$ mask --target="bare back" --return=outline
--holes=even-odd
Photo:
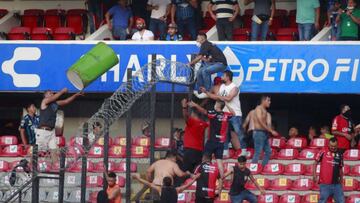
[[[171,177],[173,180],[173,178],[176,174],[175,171],[179,169],[178,165],[174,162],[169,160],[164,159],[162,160],[158,160],[158,161],[154,163],[154,175],[153,184],[161,186],[162,184],[164,176],[165,177]]]
[[[256,107],[254,114],[254,120],[253,118],[254,125],[254,129],[257,130],[266,130],[261,124],[260,122],[267,124],[268,124],[269,120],[268,122],[267,115],[268,113],[265,108],[264,108],[259,105],[259,106]]]

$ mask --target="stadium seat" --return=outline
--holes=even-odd
[[[298,159],[303,160],[314,160],[316,155],[318,152],[318,150],[316,149],[303,149],[300,153],[298,157]]]
[[[50,28],[40,27],[36,27],[32,29],[30,38],[33,40],[49,40],[51,39],[52,31]]]
[[[297,28],[279,28],[276,32],[276,36],[275,36],[277,41],[294,41],[298,40],[298,32]]]
[[[323,138],[316,138],[312,140],[310,144],[309,148],[320,148],[320,149],[326,146],[327,146],[328,140],[329,139]]]
[[[252,175],[257,175],[261,173],[262,171],[262,165],[258,163],[247,163],[246,165],[249,170],[250,170]]]
[[[58,189],[59,188],[52,188],[46,191],[47,195],[47,196],[44,202],[57,202],[59,198]]]
[[[345,164],[343,167],[343,174],[345,175],[349,175],[351,171],[351,169],[350,165]]]
[[[292,181],[290,179],[286,178],[277,178],[271,181],[271,183],[270,188],[268,189],[273,190],[289,190],[292,184]]]
[[[8,10],[6,9],[0,9],[0,19],[6,15],[8,14]]]
[[[149,157],[149,148],[141,146],[132,146],[131,151],[131,157],[134,158],[145,158]]]
[[[68,146],[66,155],[70,157],[76,157],[80,156],[84,154],[84,148],[83,150],[82,145],[78,145],[70,147],[69,148]]]
[[[233,40],[236,41],[248,41],[250,40],[251,30],[250,28],[237,28],[233,30]]]
[[[280,198],[279,203],[301,203],[301,196],[299,194],[293,193],[286,193],[280,196]]]
[[[260,186],[264,188],[265,190],[269,188],[271,184],[271,181],[269,179],[263,178],[257,178],[255,179],[256,181],[259,185]],[[245,186],[245,188],[247,188],[249,190],[257,190],[256,186],[255,185],[252,181],[248,180]]]
[[[100,162],[94,163],[94,172],[104,172],[105,167],[104,166],[104,162],[102,161],[98,161]],[[116,163],[112,161],[108,161],[108,171],[111,172],[117,172],[118,168],[117,170]]]
[[[59,27],[54,30],[53,39],[56,40],[75,40],[75,32],[73,28],[67,27]]]
[[[299,154],[298,150],[294,149],[281,149],[277,155],[277,159],[284,160],[290,160],[297,159],[297,158]]]
[[[271,147],[273,148],[284,149],[286,146],[286,140],[283,138],[270,138],[269,142]]]
[[[178,195],[178,199],[177,203],[186,203],[188,202],[190,198],[189,193],[185,192],[180,193]]]
[[[45,179],[40,179],[40,185],[46,187],[54,187],[59,185],[59,180],[54,179],[50,179],[44,178]]]
[[[19,146],[21,145],[9,145],[3,148],[2,153],[1,152],[0,156],[7,157],[15,157],[22,156],[23,154],[22,147]]]
[[[126,181],[126,180],[123,176],[117,175],[116,184],[120,187],[125,187]]]
[[[64,136],[57,136],[56,139],[56,144],[60,147],[64,147],[66,143],[66,140]]]
[[[91,191],[89,197],[89,199],[90,203],[97,203],[97,196],[99,191]]]
[[[203,29],[210,30],[214,25],[215,27],[216,21],[213,19],[208,15],[204,17],[203,20]]]
[[[104,137],[100,137],[96,142],[96,144],[100,146],[104,146]],[[113,144],[113,140],[110,136],[109,138],[109,146],[110,148]]]
[[[70,27],[74,29],[75,33],[76,34],[78,35],[86,33],[87,27],[87,10],[81,9],[71,9],[67,11],[66,18],[66,27]]]
[[[305,168],[305,174],[303,175],[312,176],[313,174],[313,164],[308,164],[310,165],[306,165]],[[316,172],[319,176],[320,170],[320,165],[318,164],[316,170]]]
[[[156,138],[155,141],[155,148],[159,149],[168,148],[170,147],[170,138],[162,137],[158,137],[160,138]]]
[[[194,190],[192,191],[196,190],[196,181],[190,186],[189,186],[187,190]],[[189,178],[187,179],[186,179],[184,184],[188,184],[187,183],[191,182],[191,179]]]
[[[126,137],[118,136],[119,137],[115,137],[114,141],[114,145],[119,146],[126,146]]]
[[[72,190],[69,195],[67,199],[64,200],[64,202],[74,203],[75,202],[80,202],[81,198],[81,190],[79,189],[75,189],[77,190]],[[86,192],[85,199],[86,202],[89,201],[90,196],[89,192]]]
[[[22,26],[27,27],[33,28],[35,27],[39,27],[43,26],[43,22],[44,10],[38,9],[27,9],[23,11],[25,12],[24,13],[21,17],[21,22]]]
[[[344,160],[353,161],[359,160],[360,158],[360,154],[358,149],[349,149],[351,150],[346,150],[344,154]]]
[[[307,144],[307,140],[304,138],[292,138],[288,140],[286,144],[287,144],[287,148],[302,149],[306,148]]]
[[[126,147],[124,146],[112,146],[109,150],[109,157],[114,158],[125,158],[126,156]]]
[[[215,199],[214,203],[231,203],[230,197],[228,193],[226,192],[222,192],[219,196],[219,197]]]
[[[78,136],[74,136],[70,138],[69,145],[72,146],[78,145],[82,146],[83,144],[83,137]]]
[[[304,174],[306,170],[305,165],[298,163],[291,163],[293,164],[289,164],[285,166],[284,175],[302,175]]]
[[[64,185],[66,188],[71,187],[77,187],[81,185],[81,174],[79,173],[76,173],[72,174],[65,174],[65,180]]]
[[[350,175],[353,176],[360,176],[360,164],[358,164],[353,166],[352,165]]]
[[[284,171],[284,166],[282,164],[278,163],[272,163],[265,165],[261,174],[266,175],[279,175],[283,173]]]
[[[88,157],[93,158],[102,158],[104,155],[104,150],[103,146],[96,145],[94,146],[89,150]]]
[[[258,203],[278,203],[279,199],[279,196],[276,194],[272,193],[268,193],[264,195],[259,195],[258,198]]]
[[[343,181],[343,190],[346,191],[353,191],[358,190],[359,186],[359,183],[355,178],[351,177],[349,178],[344,178]]]
[[[360,201],[360,194],[350,194],[346,199],[346,203],[359,203]]]
[[[223,186],[224,190],[230,190],[232,182],[233,181],[227,180],[223,180]]]
[[[223,163],[224,167],[224,170],[225,172],[228,171],[233,168],[236,164],[236,162],[225,162]]]
[[[302,198],[302,203],[318,203],[319,199],[319,194],[317,193],[311,193],[304,195]]]
[[[140,146],[149,147],[150,145],[150,138],[144,137],[136,137],[133,139],[133,143],[132,144],[136,146]]]
[[[81,172],[82,166],[82,161],[80,160],[75,163],[71,163],[69,169],[68,168],[69,172],[71,172],[76,173]],[[87,171],[89,172],[93,172],[95,171],[95,167],[93,162],[89,160],[87,162]]]
[[[44,20],[44,26],[52,29],[53,30],[59,27],[61,27],[63,26],[63,22],[62,19],[65,14],[65,10],[61,9],[50,9],[45,11]]]
[[[243,26],[244,28],[248,28],[251,29],[251,25],[252,21],[251,19],[253,15],[253,9],[247,9],[244,11],[244,15],[242,16]]]
[[[87,175],[86,182],[86,187],[102,187],[103,183],[103,179],[102,176],[92,175],[88,176]]]
[[[39,162],[38,160],[38,165],[37,167],[39,172],[48,172],[50,171],[52,167],[51,162],[46,161],[42,160],[40,160]]]
[[[118,163],[117,167],[119,172],[126,172],[126,162],[122,162]],[[135,163],[131,163],[130,168],[130,170],[133,174],[133,172],[137,172],[137,164]]]
[[[298,191],[307,191],[312,189],[314,185],[314,184],[313,180],[312,180],[308,178],[301,178],[294,180],[291,186],[291,190]]]
[[[0,172],[8,172],[10,170],[9,163],[8,162],[4,160],[0,160]]]
[[[18,144],[18,140],[16,136],[10,135],[4,135],[0,136],[0,145],[16,145]]]
[[[289,21],[289,27],[292,28],[297,28],[298,26],[296,22],[296,10],[291,10],[289,13],[288,19]]]

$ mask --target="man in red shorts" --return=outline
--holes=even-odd
[[[353,123],[351,119],[351,110],[349,106],[347,105],[341,105],[340,110],[340,114],[336,116],[333,120],[332,127],[332,134],[334,135],[338,142],[338,147],[340,152],[344,152],[345,150],[350,149],[350,144],[353,137],[352,133],[354,132],[354,128]]]

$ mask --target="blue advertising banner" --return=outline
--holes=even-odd
[[[360,93],[359,73],[360,43],[337,43],[331,44],[319,43],[315,44],[285,43],[218,43],[219,47],[224,53],[228,61],[229,67],[234,73],[234,81],[240,86],[241,92],[256,93],[342,93],[349,94]],[[93,47],[96,42],[67,42],[63,43],[53,42],[26,42],[22,43],[4,42],[0,44],[0,91],[43,91],[48,89],[57,90],[67,86],[71,92],[76,90],[66,77],[66,71],[72,64]],[[184,63],[189,63],[190,55],[200,50],[192,42],[176,43],[153,42],[145,44],[141,44],[134,42],[110,42],[109,44],[118,55],[120,62],[109,71],[84,90],[88,92],[114,92],[126,79],[126,69],[131,68],[134,73],[144,65],[151,62],[151,54],[157,53],[157,58],[163,58]],[[171,92],[170,84],[160,83],[156,85],[158,92]],[[188,88],[177,85],[176,91],[185,92]]]

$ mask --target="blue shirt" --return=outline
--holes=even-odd
[[[189,4],[187,0],[172,0],[172,5],[173,3],[176,7],[176,15],[177,21],[186,19],[190,18],[194,16],[194,11],[193,7]]]
[[[25,134],[26,134],[28,140],[28,144],[32,145],[36,143],[35,129],[34,131],[34,129],[38,127],[40,122],[40,119],[38,115],[34,115],[34,117],[32,117],[28,114],[26,115],[25,115],[21,121],[20,128],[25,130]]]
[[[129,19],[133,16],[131,9],[127,7],[125,8],[124,8],[119,5],[115,5],[108,11],[109,13],[112,17],[112,22],[114,27],[120,27],[125,29],[127,28],[129,23]]]

